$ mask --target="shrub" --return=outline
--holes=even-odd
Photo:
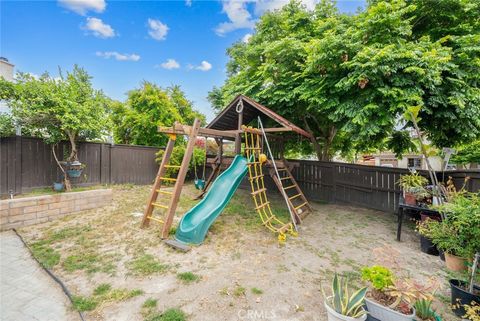
[[[361,272],[362,274],[362,279],[370,282],[375,289],[379,291],[385,291],[389,287],[393,285],[394,277],[392,272],[388,268],[381,266],[376,265],[371,267],[364,267]]]
[[[473,258],[474,254],[480,250],[480,216],[480,198],[478,194],[470,193],[461,193],[455,195],[450,201],[439,206],[437,208],[444,216],[444,220],[440,222],[432,220],[428,220],[420,225],[419,232],[430,239],[440,249],[448,253],[467,258]]]

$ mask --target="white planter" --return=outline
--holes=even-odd
[[[412,314],[406,315],[391,309],[365,297],[365,300],[369,314],[373,317],[382,321],[412,321],[415,316],[415,310],[416,309],[412,308]]]
[[[327,300],[324,300],[324,305],[327,311],[327,315],[328,321],[364,321],[368,318],[366,314],[364,315],[360,318],[353,318],[339,314],[332,308],[327,304]]]

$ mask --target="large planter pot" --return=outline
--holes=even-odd
[[[405,192],[404,198],[405,200],[405,204],[415,206],[416,204],[416,199],[415,194],[409,192]]]
[[[473,294],[466,291],[466,283],[452,278],[449,282],[451,286],[451,297],[452,311],[459,317],[463,317],[465,314],[465,310],[463,307],[464,303],[469,305],[473,302],[480,304],[480,295],[478,295],[480,292],[480,287],[474,285],[474,293],[476,292],[477,294]]]
[[[327,304],[327,300],[324,300],[324,305],[327,311],[327,320],[330,321],[343,321],[341,320],[348,321],[364,321],[368,318],[366,314],[364,315],[360,318],[354,318],[342,315],[338,313],[332,308]],[[330,299],[331,297],[327,298]]]
[[[453,255],[449,253],[445,253],[445,260],[447,269],[454,271],[461,272],[466,270],[467,268],[466,263],[466,259]]]
[[[67,175],[71,178],[77,178],[81,176],[83,169],[69,169],[65,171],[67,172]]]
[[[366,305],[371,316],[379,320],[386,321],[411,321],[415,316],[415,310],[416,309],[412,308],[412,313],[408,315],[401,313],[380,304],[370,299],[365,298]]]
[[[439,252],[435,244],[433,244],[431,240],[421,235],[420,237],[420,241],[421,251],[424,253],[431,255],[438,256],[439,254]]]

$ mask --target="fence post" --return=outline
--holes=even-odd
[[[336,178],[337,174],[336,167],[335,163],[331,163],[332,181],[332,190],[333,192],[331,196],[333,203],[336,203],[337,187],[336,183],[337,177]]]
[[[13,190],[14,194],[22,194],[22,152],[21,154],[22,148],[22,136],[15,136],[13,157],[9,157],[11,162],[11,166],[13,166],[14,177],[12,181],[13,185],[13,188],[9,187],[9,190]]]

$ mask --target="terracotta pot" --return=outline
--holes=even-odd
[[[415,194],[409,192],[405,192],[405,204],[415,206],[416,204],[416,199]]]
[[[449,253],[445,253],[445,260],[447,269],[454,271],[461,272],[467,270],[466,261],[466,259],[453,255]]]

